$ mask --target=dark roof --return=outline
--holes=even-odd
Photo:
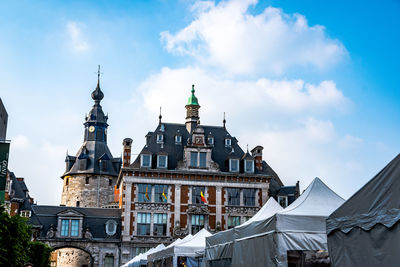
[[[11,187],[10,198],[11,202],[15,201],[20,203],[19,209],[18,212],[24,210],[31,210],[31,206],[29,194],[26,192],[30,192],[29,191],[24,181],[25,180],[18,180],[18,179],[13,172],[9,172],[9,175],[11,183]]]
[[[185,124],[165,123],[160,123],[154,132],[148,132],[146,136],[146,144],[138,156],[130,166],[130,168],[140,168],[140,155],[143,154],[149,153],[153,154],[153,167],[156,167],[156,155],[162,153],[168,154],[168,170],[174,170],[178,167],[178,162],[183,160],[184,146],[188,145],[188,140],[192,140],[192,135],[187,130]],[[212,160],[218,164],[221,172],[229,172],[228,158],[234,158],[241,159],[246,155],[242,149],[238,144],[238,140],[229,133],[226,128],[219,126],[215,126],[199,125],[203,128],[206,141],[208,136],[212,136],[214,140],[212,147]],[[278,183],[282,184],[278,176],[266,162],[263,162],[263,170],[258,170],[255,168],[255,174],[264,174],[269,175],[277,179]],[[163,134],[163,146],[157,143],[157,134]],[[182,144],[175,144],[175,138],[176,134],[182,136]],[[225,147],[225,138],[231,138],[231,147]],[[249,153],[246,158],[249,156],[252,157]]]
[[[287,195],[295,195],[296,191],[296,186],[282,186],[278,192],[277,195],[282,195],[280,196]]]
[[[63,177],[68,175],[77,174],[98,174],[114,176],[118,176],[121,164],[121,158],[113,158],[111,153],[106,143],[97,141],[85,141],[81,147],[75,157],[67,155],[66,162],[71,162],[72,167],[61,176]],[[87,167],[83,170],[79,170],[79,160],[87,160]],[[101,170],[99,159],[104,160],[102,164],[107,164],[106,171]],[[105,160],[106,159],[113,159],[111,160]]]
[[[32,205],[32,213],[29,222],[32,226],[41,227],[39,238],[45,238],[47,232],[52,225],[56,228],[58,220],[58,214],[65,212],[72,211],[83,215],[83,230],[85,230],[88,226],[94,239],[120,239],[121,227],[121,209],[88,208],[57,206],[52,206]],[[105,230],[105,226],[108,220],[113,220],[117,222],[117,232],[113,237],[108,237]]]

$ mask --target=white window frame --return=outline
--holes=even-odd
[[[182,142],[182,136],[180,135],[176,135],[175,138],[175,143],[177,144],[181,144]]]
[[[244,165],[244,171],[247,173],[254,173],[254,160],[245,160]],[[252,162],[252,167],[249,171],[247,168],[247,162],[250,161]]]
[[[161,134],[157,134],[157,143],[163,143],[164,141],[163,137],[165,137]]]
[[[225,147],[231,147],[232,145],[232,140],[230,138],[226,138],[225,141]]]
[[[23,210],[22,212],[21,210],[21,215],[19,216],[29,218],[31,214],[31,211],[27,210]]]
[[[166,155],[157,155],[157,168],[159,168],[166,169],[168,166],[168,156]],[[160,157],[165,157],[165,166],[161,167],[160,164]]]
[[[285,209],[288,205],[288,196],[278,196],[278,202],[280,205],[281,201],[281,200],[285,200],[285,207],[284,207]]]
[[[229,159],[229,171],[232,172],[239,172],[240,168],[239,163],[239,159]],[[235,161],[237,162],[237,170],[232,170],[232,162]]]
[[[142,154],[141,157],[141,161],[140,166],[143,168],[151,168],[152,164],[152,155],[148,154]],[[149,156],[150,160],[149,161],[149,166],[146,166],[142,163],[144,162],[143,159],[145,156]]]

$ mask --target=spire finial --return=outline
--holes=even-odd
[[[223,114],[223,127],[225,128],[226,121],[225,116],[225,111]]]
[[[187,105],[194,105],[199,106],[198,100],[196,96],[195,95],[195,87],[194,89],[195,85],[193,83],[192,85],[191,94],[188,100]]]
[[[249,153],[248,143],[247,146],[247,153]]]
[[[193,95],[195,92],[195,88],[194,90],[195,85],[193,83],[192,86],[192,90],[191,91]]]
[[[100,88],[100,76],[101,74],[100,69],[100,65],[98,65],[98,70],[97,72],[98,80],[96,89],[92,92],[92,99],[95,100],[95,103],[99,104],[102,99],[103,99],[104,95]]]
[[[161,116],[161,111],[162,107],[160,106],[159,120],[159,124],[161,124],[162,114]]]

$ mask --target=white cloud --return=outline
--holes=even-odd
[[[273,112],[280,114],[317,114],[326,110],[340,110],[346,107],[348,101],[332,81],[324,81],[316,85],[307,83],[302,80],[272,80],[264,78],[256,80],[239,80],[225,79],[199,68],[188,67],[179,69],[164,68],[158,73],[151,76],[140,85],[143,96],[145,107],[157,115],[160,106],[162,106],[165,113],[169,116],[167,120],[179,120],[185,117],[182,109],[175,108],[183,105],[189,95],[192,82],[196,84],[196,93],[202,106],[206,109],[206,113],[201,111],[201,117],[212,121],[216,113],[225,111],[233,116],[246,114],[250,115],[256,113],[260,116]]]
[[[319,69],[323,69],[335,64],[347,53],[340,41],[330,38],[326,35],[324,27],[319,25],[309,26],[305,16],[298,14],[289,15],[277,8],[269,7],[259,14],[253,15],[248,12],[249,6],[257,4],[256,0],[233,0],[231,1],[222,1],[216,5],[213,1],[196,1],[192,9],[195,19],[186,27],[174,34],[167,31],[161,32],[161,38],[168,51],[183,55],[191,55],[200,62],[223,68],[227,72],[237,74],[260,73],[270,73],[279,74],[294,66],[313,66]]]
[[[30,144],[28,137],[23,135],[18,135],[12,138],[11,139],[11,146],[10,144],[11,149],[15,149],[22,150],[28,148]]]
[[[66,26],[68,35],[69,36],[71,45],[73,50],[77,52],[85,52],[89,49],[89,45],[85,39],[85,38],[82,33],[82,29],[83,25],[79,23],[73,21],[69,21]]]

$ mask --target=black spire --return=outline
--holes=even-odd
[[[226,121],[225,116],[225,111],[223,114],[223,128],[225,128]]]
[[[98,70],[97,74],[98,76],[98,80],[96,88],[92,93],[91,96],[92,98],[95,102],[95,104],[99,104],[100,102],[104,97],[104,95],[100,88],[100,65],[98,65]]]

